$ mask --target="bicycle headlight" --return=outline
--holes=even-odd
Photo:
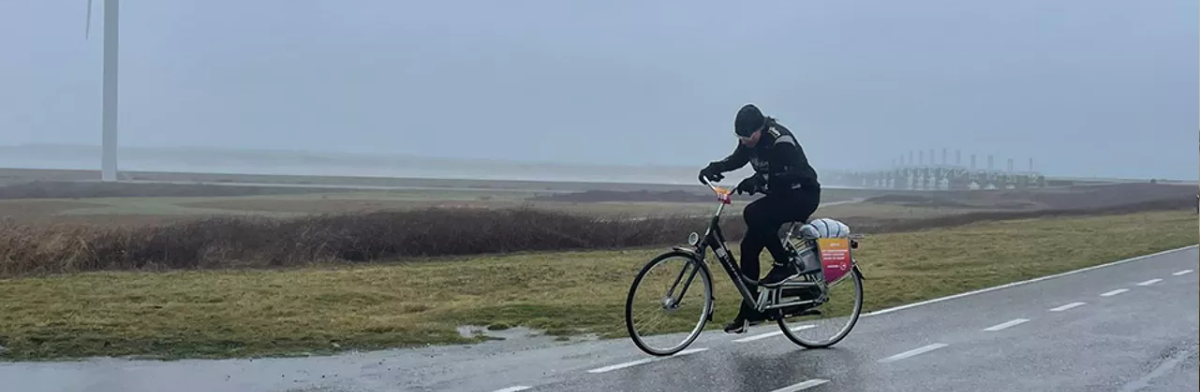
[[[699,244],[700,238],[697,232],[691,232],[688,237],[687,242],[690,245],[694,246],[698,246]]]

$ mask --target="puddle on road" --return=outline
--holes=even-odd
[[[490,340],[496,340],[514,342],[552,341],[559,342],[573,342],[597,340],[599,337],[595,334],[581,334],[577,336],[563,337],[546,335],[544,330],[538,330],[520,326],[494,325],[489,326],[467,325],[461,325],[456,328],[459,334],[464,337],[476,337],[483,336]]]

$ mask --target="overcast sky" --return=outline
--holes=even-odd
[[[642,163],[701,166],[733,149],[732,118],[741,104],[752,101],[796,132],[818,169],[884,166],[907,150],[948,148],[995,155],[998,169],[1012,156],[1021,170],[1032,156],[1040,169],[1054,174],[1197,178],[1197,151],[1191,148],[1200,122],[1198,4],[1196,0],[1049,0],[979,1],[947,0],[606,1],[202,0],[124,0],[121,15],[121,144],[132,146],[194,146],[383,153],[589,163]],[[90,40],[84,40],[86,0],[0,0],[0,144],[51,143],[99,144],[103,0],[95,0]]]

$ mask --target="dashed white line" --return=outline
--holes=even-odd
[[[1051,309],[1048,311],[1055,312],[1059,312],[1067,310],[1086,305],[1086,302],[1074,302],[1067,304],[1063,305]]]
[[[803,390],[827,383],[830,380],[820,379],[811,379],[803,382],[786,387],[777,389],[770,392],[794,392]]]
[[[1029,319],[1019,318],[1010,321],[989,327],[984,329],[984,331],[991,332],[999,331],[1005,329],[1030,321]]]
[[[1179,271],[1172,274],[1174,276],[1180,276],[1188,274],[1194,272],[1194,271],[1190,269],[1186,269],[1186,270]]]
[[[947,344],[939,343],[935,343],[898,354],[892,356],[881,360],[878,362],[892,362],[908,358],[942,348],[948,346]]]
[[[1123,289],[1118,289],[1107,292],[1099,295],[1103,297],[1107,297],[1114,296],[1128,291],[1130,290],[1126,289],[1122,288]]]
[[[533,387],[525,386],[512,386],[514,387],[510,387],[493,391],[494,392],[516,392],[530,389]]]
[[[1139,286],[1148,286],[1162,281],[1162,279],[1156,279],[1158,278],[1154,279],[1152,279],[1142,282],[1136,284]]]
[[[781,335],[784,333],[781,331],[776,331],[774,332],[766,333],[743,338],[734,340],[734,342],[742,343],[749,342],[772,337]],[[789,328],[793,331],[798,331],[806,329],[814,328],[814,325],[802,325],[797,327]]]
[[[683,356],[708,350],[708,348],[698,348],[694,349],[683,350],[672,356],[648,358],[604,367],[588,370],[588,373],[602,373],[648,363],[665,359]]]

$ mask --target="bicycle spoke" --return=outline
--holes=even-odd
[[[644,350],[653,354],[662,355],[677,351],[694,339],[705,321],[710,305],[707,298],[711,293],[711,284],[701,269],[690,257],[680,254],[669,254],[657,258],[645,267],[636,279],[627,300],[626,323],[632,338]],[[691,284],[698,281],[702,284],[698,291]],[[680,336],[680,332],[690,331],[687,335]]]
[[[825,347],[835,344],[846,336],[857,321],[861,311],[862,301],[861,280],[857,272],[852,272],[848,276],[826,289],[824,296],[825,302],[814,307],[819,313],[803,313],[789,315],[780,321],[780,326],[785,329],[784,333],[794,342],[806,347]]]

